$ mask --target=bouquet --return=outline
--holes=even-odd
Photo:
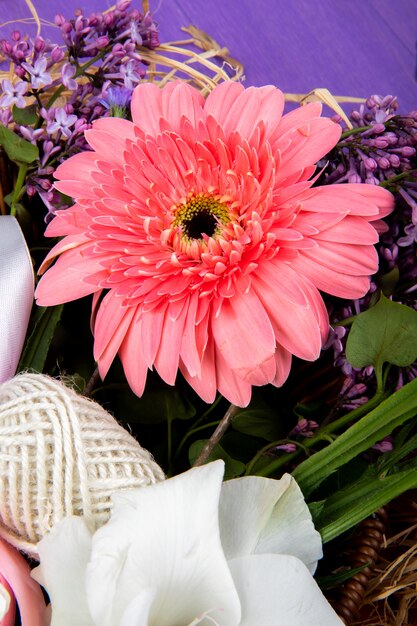
[[[374,623],[376,605],[360,610],[380,552],[390,511],[416,486],[417,345],[415,258],[417,235],[417,112],[403,113],[395,97],[372,95],[347,115],[335,98],[323,88],[300,98],[301,106],[285,113],[285,95],[276,87],[244,88],[241,65],[205,33],[190,28],[191,40],[161,45],[153,15],[120,0],[108,12],[55,17],[64,45],[15,32],[0,43],[4,70],[0,100],[1,191],[0,208],[2,328],[0,406],[1,477],[0,532],[4,542],[4,565],[0,562],[4,624],[14,624],[14,596],[23,624],[86,625],[159,624],[307,624]],[[401,601],[411,620],[414,600],[407,593]],[[333,117],[322,116],[322,102],[333,107]],[[33,267],[36,273],[36,304],[32,309]],[[25,552],[34,571],[9,544]],[[40,586],[49,594],[47,611]]]

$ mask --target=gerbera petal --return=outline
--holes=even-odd
[[[232,81],[226,81],[219,84],[215,90],[211,91],[206,100],[205,107],[206,116],[211,116],[222,126],[229,112],[231,107],[235,101],[244,90],[244,88],[242,84]]]
[[[92,152],[85,151],[77,154],[72,158],[65,161],[58,166],[54,173],[55,177],[60,180],[62,179],[67,180],[83,180],[91,183],[91,169],[94,167],[97,156]]]
[[[132,118],[133,122],[139,126],[144,132],[152,135],[157,134],[160,130],[160,119],[162,116],[162,106],[161,108],[162,94],[161,90],[156,84],[150,83],[142,83],[136,87],[132,94],[131,109]]]
[[[175,624],[189,624],[195,616],[214,607],[221,611],[218,617],[225,626],[238,626],[240,618],[240,605],[221,546],[218,526],[217,511],[224,466],[222,462],[216,462],[143,489],[121,492],[114,496],[114,506],[111,520],[94,534],[91,559],[87,574],[87,585],[90,604],[94,609],[94,621],[102,626],[118,624],[126,607],[142,589],[158,589],[150,611],[150,622],[163,626]],[[118,572],[116,593],[116,582],[114,572]]]
[[[204,349],[201,361],[201,372],[200,376],[196,375],[192,376],[184,363],[180,361],[180,369],[184,377],[197,394],[207,403],[211,403],[215,401],[217,386],[217,366],[215,358],[214,340],[210,336]]]
[[[251,396],[251,384],[245,381],[232,370],[220,351],[216,350],[215,354],[216,362],[217,383],[219,392],[230,402],[240,407],[245,407],[249,404]]]
[[[320,325],[316,317],[315,310],[309,303],[305,295],[303,279],[290,267],[280,263],[272,263],[254,278],[253,285],[274,326],[276,341],[293,354],[307,360],[313,360],[318,357],[322,343],[321,338]],[[294,293],[297,288],[300,293],[299,299],[303,303],[295,302],[295,297],[287,299],[285,290],[281,288],[281,283],[286,281],[291,283]]]
[[[102,257],[87,257],[83,255],[83,251],[92,244],[88,243],[81,245],[74,249],[67,250],[56,262],[41,279],[38,285],[35,293],[37,302],[40,306],[49,306],[68,302],[85,296],[95,292],[99,289],[98,285],[90,284],[84,281],[85,278],[102,269]]]
[[[282,386],[287,379],[290,372],[291,365],[292,361],[292,354],[281,345],[277,342],[275,355],[276,367],[276,374],[274,378],[271,382],[273,385],[278,387]]]
[[[147,377],[148,367],[143,352],[141,340],[142,336],[140,316],[136,310],[135,316],[131,322],[120,346],[119,353],[128,383],[134,393],[140,397],[143,393]]]
[[[221,353],[226,363],[239,377],[244,378],[252,368],[263,366],[275,352],[275,336],[269,319],[260,301],[254,292],[250,291],[248,293],[239,295],[224,301],[219,314],[212,319],[212,330],[217,352]]]
[[[276,626],[277,622],[281,626],[344,626],[342,622],[325,598],[308,570],[300,560],[292,556],[263,554],[241,557],[228,562],[238,591],[242,606],[242,619],[239,626]],[[271,587],[276,591],[271,593]]]
[[[315,530],[310,513],[300,489],[295,480],[288,473],[279,480],[272,481],[261,477],[248,477],[225,481],[222,486],[219,509],[219,517],[221,540],[227,560],[252,554],[265,554],[270,553],[291,555],[300,559],[309,569],[311,573],[315,571],[318,559],[322,557],[321,541],[320,534]],[[252,505],[256,501],[256,508]]]
[[[119,297],[111,290],[101,302],[95,318],[94,331],[95,336],[94,349],[94,358],[98,363],[100,375],[104,379],[116,355],[132,321],[136,311],[134,307],[122,307]]]
[[[223,129],[226,133],[237,132],[243,138],[249,140],[255,127],[261,122],[265,125],[267,130],[266,137],[273,132],[281,119],[284,103],[284,97],[281,91],[271,85],[259,88],[251,87],[241,92],[233,102],[230,107],[222,122]]]
[[[350,276],[345,273],[341,273],[333,268],[324,266],[319,260],[299,255],[292,263],[292,268],[309,279],[320,290],[341,298],[350,299],[356,299],[364,296],[368,290],[370,281],[368,276]]]

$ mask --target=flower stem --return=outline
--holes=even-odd
[[[372,128],[371,124],[370,125],[364,126],[351,129],[346,131],[341,134],[340,139],[342,140],[350,136],[361,133]]]
[[[90,397],[91,396],[96,384],[100,377],[98,367],[96,367],[92,375],[88,381],[84,389],[83,395],[86,397]]]
[[[217,445],[231,424],[238,410],[239,410],[237,406],[231,404],[212,435],[205,445],[194,463],[194,467],[200,466],[206,463],[216,445]]]

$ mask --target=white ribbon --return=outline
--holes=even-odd
[[[33,301],[34,291],[34,279],[32,265],[28,249],[21,230],[15,218],[11,216],[0,216],[0,383],[10,379],[15,373],[23,346]]]

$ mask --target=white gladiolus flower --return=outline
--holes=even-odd
[[[113,497],[114,507],[110,521],[94,533],[90,532],[82,518],[71,517],[62,521],[38,546],[41,562],[34,575],[50,594],[52,609],[52,626],[276,626],[341,626],[341,622],[322,594],[312,575],[321,554],[321,541],[298,486],[288,474],[279,480],[254,477],[239,478],[222,484],[224,466],[221,460],[151,486],[117,493]]]

